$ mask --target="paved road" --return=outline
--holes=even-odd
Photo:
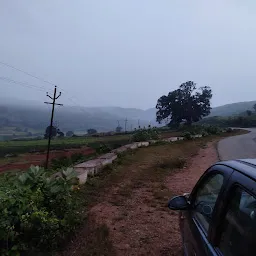
[[[240,159],[247,158],[256,158],[256,128],[251,128],[246,130],[250,130],[250,133],[242,135],[226,138],[220,141],[218,145],[218,150],[220,158],[220,160]]]

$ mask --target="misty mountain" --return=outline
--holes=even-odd
[[[236,103],[228,104],[222,106],[216,107],[211,110],[211,114],[208,116],[227,116],[238,115],[247,110],[253,110],[253,107],[255,103],[256,105],[256,101],[248,101],[246,102],[240,102]]]
[[[54,118],[54,124],[58,126],[63,131],[71,130],[85,132],[88,128],[93,128],[99,131],[114,131],[118,124],[125,129],[125,120],[127,117],[127,125],[126,129],[130,130],[138,127],[139,123],[141,127],[150,125],[158,125],[155,120],[156,114],[156,109],[152,108],[145,110],[134,108],[108,107],[87,107],[67,106],[59,107],[57,105]],[[24,128],[29,128],[42,131],[49,125],[51,112],[51,106],[32,101],[24,101],[4,98],[0,100],[0,127],[12,126]],[[248,102],[242,102],[225,105],[213,108],[209,116],[227,116],[236,115],[248,110],[252,110],[256,101],[252,101]]]
[[[140,123],[140,126],[157,125],[155,121],[155,116],[156,110],[154,109],[143,110],[134,108],[108,107],[88,107],[66,106],[60,107],[56,106],[54,118],[54,124],[64,131],[70,130],[79,131],[85,131],[90,128],[93,128],[99,131],[106,131],[115,130],[119,122],[121,127],[125,128],[125,119],[127,119],[127,125],[126,129],[129,130],[136,128]],[[51,112],[51,106],[31,101],[26,101],[5,99],[1,99],[0,104],[0,126],[13,126],[25,128],[30,128],[38,130],[44,130],[47,125],[49,125]]]

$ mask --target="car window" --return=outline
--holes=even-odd
[[[239,256],[256,255],[256,198],[245,191],[238,186],[234,191],[233,197],[230,202],[224,220],[220,243],[219,248],[222,253],[226,256]]]
[[[194,201],[194,215],[196,218],[204,228],[206,232],[208,231],[210,222],[212,218],[213,211],[219,194],[223,184],[224,179],[223,175],[218,173],[209,177],[209,178],[200,185],[196,193],[196,195]]]

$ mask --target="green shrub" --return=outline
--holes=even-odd
[[[1,255],[25,255],[29,253],[36,255],[41,252],[46,252],[56,249],[57,247],[74,228],[79,221],[79,215],[77,211],[77,206],[72,199],[72,185],[77,183],[76,173],[71,169],[63,170],[57,178],[49,177],[42,167],[31,167],[27,172],[13,177],[7,175],[1,180],[0,191],[0,251]]]
[[[230,133],[233,132],[233,129],[229,127],[229,128],[226,129],[226,132]]]
[[[183,132],[182,136],[187,140],[191,140],[192,138],[192,134],[190,132],[186,131],[184,132]]]
[[[208,132],[204,131],[202,131],[202,136],[205,137],[209,135]]]
[[[151,128],[149,129],[140,129],[135,132],[134,133],[132,136],[132,140],[138,142],[140,141],[155,140],[159,139],[159,133],[157,129],[155,128]]]
[[[204,130],[204,126],[200,125],[193,125],[189,126],[187,125],[183,125],[177,130],[184,132],[188,132],[192,135],[202,134],[203,130]]]
[[[65,156],[60,156],[62,157],[52,159],[51,162],[51,168],[55,170],[65,167],[68,167],[72,165],[72,163],[71,159]]]
[[[84,155],[81,153],[75,153],[71,155],[71,161],[73,164],[84,160],[86,159],[85,155]]]
[[[209,134],[217,135],[221,133],[221,128],[217,126],[209,125],[211,126],[205,126],[204,130]]]

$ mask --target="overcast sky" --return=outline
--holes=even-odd
[[[66,104],[89,106],[116,106],[144,108],[154,107],[159,97],[175,89],[184,81],[193,80],[200,86],[211,85],[213,92],[212,106],[216,106],[232,102],[256,100],[256,2],[252,0],[216,0],[212,1],[186,0],[125,0],[47,0],[43,1],[25,0],[2,0],[0,10],[0,60],[60,86],[63,94],[58,100]],[[54,87],[10,68],[0,65],[0,78],[1,96],[38,100],[40,103],[46,100],[45,91]],[[4,76],[16,81],[28,83],[40,88],[29,88],[1,80]]]

